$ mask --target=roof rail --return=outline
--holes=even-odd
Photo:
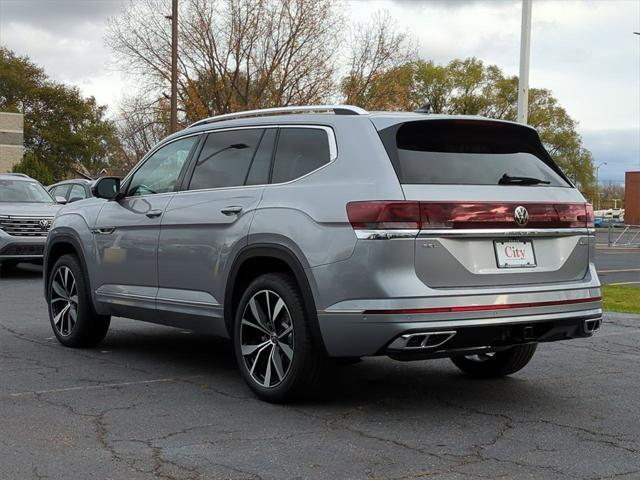
[[[314,105],[310,106],[292,106],[252,110],[233,113],[224,114],[203,119],[192,124],[186,128],[190,128],[206,124],[227,120],[281,114],[289,114],[313,112],[332,112],[337,115],[367,115],[367,111],[359,107],[348,105]]]
[[[9,172],[5,173],[1,173],[1,175],[15,176],[25,178],[31,178],[26,174],[22,173]]]

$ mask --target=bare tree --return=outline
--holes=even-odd
[[[168,100],[163,97],[147,101],[144,97],[130,96],[124,99],[121,105],[119,115],[116,124],[120,140],[121,150],[118,156],[111,162],[113,167],[128,170],[132,167],[156,144],[169,133],[169,109]]]
[[[333,81],[337,58],[334,54],[339,44],[342,18],[335,0],[184,0],[181,5],[179,20],[179,71],[178,88],[182,124],[206,116],[244,109],[320,102],[328,98],[334,88]],[[170,24],[164,18],[164,13],[169,11],[169,0],[140,0],[129,5],[122,14],[110,20],[106,41],[117,55],[119,66],[124,70],[138,76],[147,88],[159,95],[167,85],[170,75]]]
[[[408,108],[409,100],[408,93],[411,80],[411,69],[409,63],[416,59],[416,49],[405,33],[400,32],[394,20],[387,11],[378,11],[372,15],[370,22],[356,25],[351,35],[348,57],[349,71],[346,77],[342,80],[341,89],[345,99],[345,103],[358,105],[370,109],[389,109]]]

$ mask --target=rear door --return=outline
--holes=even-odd
[[[226,335],[222,312],[226,273],[233,255],[246,244],[250,225],[268,179],[273,149],[277,128],[241,128],[212,132],[207,135],[200,153],[192,162],[183,190],[173,197],[163,217],[159,243],[158,265],[159,271],[159,289],[157,299],[159,313],[167,323],[178,324],[184,327]]]
[[[438,288],[493,286],[575,281],[585,277],[589,265],[588,206],[582,196],[570,183],[544,149],[535,131],[525,126],[504,122],[466,120],[429,120],[401,123],[381,130],[380,134],[399,178],[407,201],[419,202],[422,226],[415,245],[415,266],[417,275],[428,286]]]

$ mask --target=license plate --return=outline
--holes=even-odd
[[[499,268],[519,268],[536,267],[535,255],[532,242],[524,240],[510,240],[508,241],[494,241],[494,245],[496,256],[497,264]]]

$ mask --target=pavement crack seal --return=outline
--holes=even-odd
[[[202,377],[202,375],[196,375],[192,376],[180,378],[174,377],[125,382],[113,383],[108,383],[92,385],[78,386],[44,390],[36,391],[20,392],[3,395],[3,396],[13,398],[33,395],[38,396],[48,394],[62,393],[66,392],[92,390],[107,388],[120,388],[130,386],[142,385],[158,383],[167,383],[185,381],[185,379],[189,379]]]

